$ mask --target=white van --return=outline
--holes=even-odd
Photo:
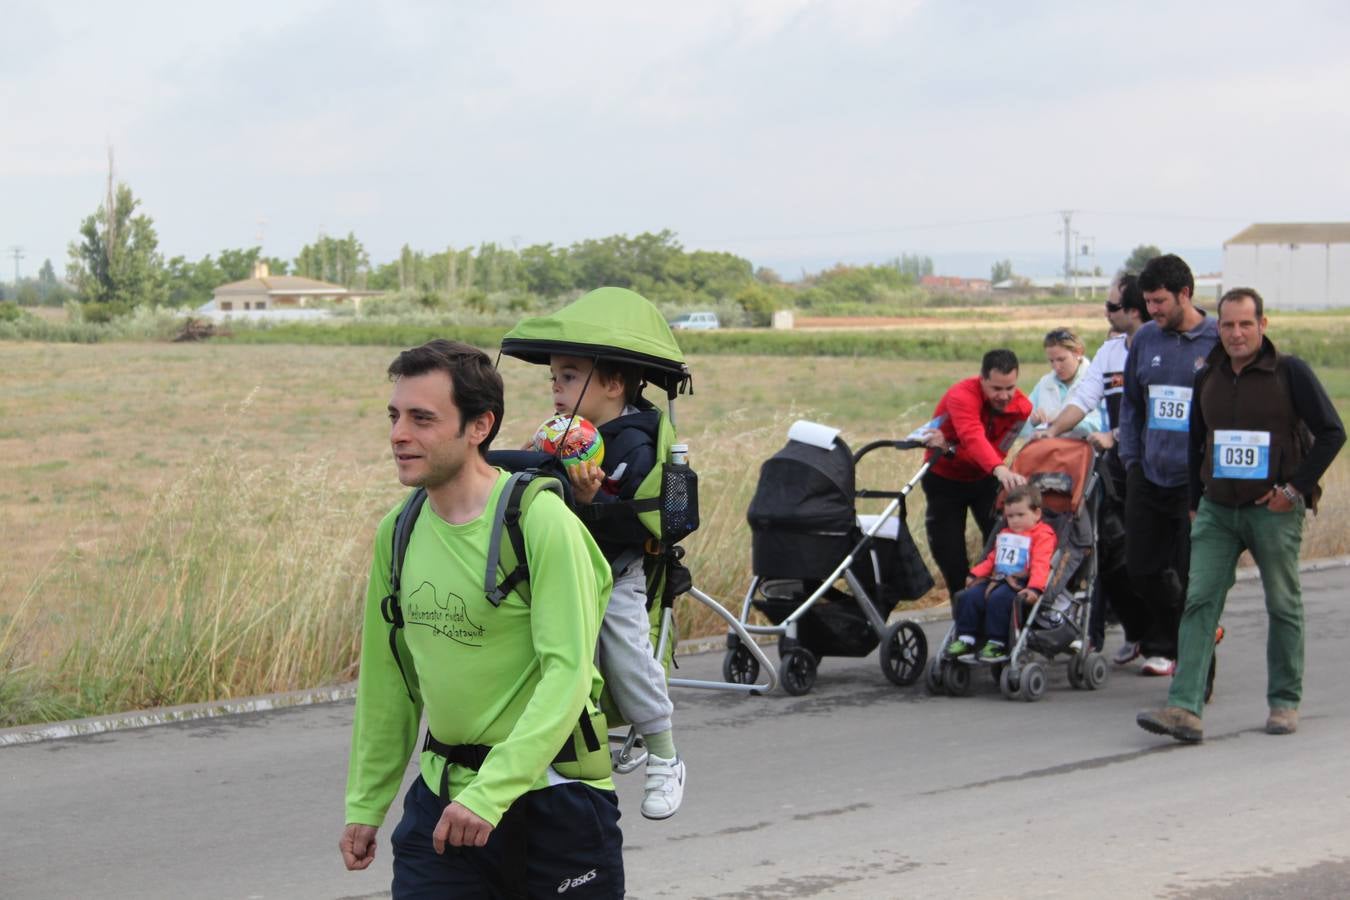
[[[709,330],[721,328],[717,315],[712,312],[693,312],[683,314],[670,321],[670,328],[677,330]]]

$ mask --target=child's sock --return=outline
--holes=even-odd
[[[642,735],[649,753],[663,759],[673,759],[678,755],[673,739],[673,732],[670,728],[660,732],[648,735]]]
[[[976,638],[972,635],[959,635],[957,639],[973,648],[976,644]]]

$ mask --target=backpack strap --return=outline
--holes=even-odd
[[[405,684],[410,700],[414,699],[410,680],[398,649],[398,636],[405,623],[401,609],[401,571],[412,532],[427,497],[425,488],[417,488],[412,493],[397,516],[394,527],[390,577],[390,591],[381,602],[381,612],[386,622],[391,626],[389,640],[390,648]]]
[[[562,485],[554,478],[529,471],[512,473],[503,488],[494,513],[484,578],[485,597],[495,608],[514,590],[529,579],[529,568],[521,520],[530,502],[539,490],[549,490],[563,500]],[[504,568],[501,550],[503,529],[506,533],[516,563],[500,582],[496,579],[499,568]]]

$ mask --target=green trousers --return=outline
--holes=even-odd
[[[1169,692],[1169,704],[1203,715],[1205,685],[1214,647],[1214,637],[1228,593],[1234,583],[1238,558],[1243,550],[1250,550],[1260,572],[1269,621],[1267,642],[1268,706],[1298,708],[1301,697],[1304,656],[1304,618],[1299,571],[1299,557],[1306,507],[1301,500],[1291,512],[1275,513],[1262,504],[1231,508],[1202,499],[1192,527],[1188,593],[1179,628],[1177,668]]]

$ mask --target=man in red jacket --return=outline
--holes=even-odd
[[[951,386],[936,406],[934,417],[940,424],[927,438],[932,466],[922,481],[927,503],[925,526],[930,550],[953,598],[964,585],[969,566],[966,537],[967,511],[973,516],[985,542],[996,521],[995,504],[1000,487],[1010,489],[1026,482],[1005,464],[1006,456],[1033,407],[1028,399],[1016,386],[1020,362],[1010,349],[995,349],[984,354],[979,377],[969,377]]]

